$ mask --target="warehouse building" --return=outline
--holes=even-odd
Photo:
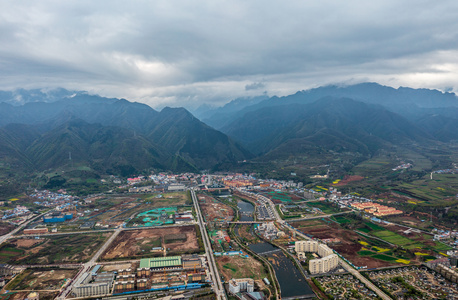
[[[186,269],[198,269],[202,268],[202,262],[199,256],[194,254],[195,255],[190,255],[182,256],[182,260],[183,268]]]
[[[151,270],[158,269],[168,268],[171,269],[176,268],[180,268],[182,267],[182,263],[181,256],[171,256],[169,257],[145,258],[140,260],[140,264],[139,268],[150,268]]]
[[[52,214],[45,216],[43,216],[43,222],[46,223],[56,223],[63,222],[67,220],[71,220],[73,218],[73,214],[71,213],[52,213]]]

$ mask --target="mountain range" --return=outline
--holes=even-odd
[[[0,159],[4,162],[23,168],[39,170],[55,169],[70,164],[89,166],[98,171],[125,175],[152,168],[161,170],[194,171],[212,168],[220,164],[232,164],[250,157],[251,154],[224,134],[204,124],[183,108],[165,108],[159,112],[144,104],[130,102],[123,99],[112,99],[82,94],[50,102],[30,102],[17,106],[4,102],[0,104],[0,136]]]
[[[327,86],[299,92],[285,97],[270,97],[239,98],[219,108],[201,107],[194,112],[201,120],[183,108],[167,108],[157,111],[144,104],[61,89],[55,91],[19,90],[12,92],[0,92],[0,164],[28,170],[48,170],[72,165],[87,166],[99,172],[126,175],[149,169],[184,171],[195,171],[205,169],[230,169],[244,161],[252,162],[261,161],[265,162],[302,157],[309,159],[326,158],[337,153],[358,157],[357,161],[369,159],[381,151],[391,151],[395,149],[409,149],[425,156],[425,149],[438,148],[445,149],[458,140],[458,101],[456,95],[435,90],[400,88],[396,89],[372,83],[364,83],[351,86]],[[448,150],[441,157],[447,157]]]

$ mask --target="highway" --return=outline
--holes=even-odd
[[[212,279],[214,290],[218,299],[227,300],[224,288],[221,282],[221,280],[216,264],[211,246],[202,216],[199,204],[194,190],[191,190],[192,199],[196,212],[205,248],[208,264],[209,264],[210,274],[213,279]]]

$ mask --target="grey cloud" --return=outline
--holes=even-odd
[[[245,90],[250,90],[263,89],[265,86],[266,85],[261,82],[256,82],[249,84],[245,85]]]
[[[343,2],[327,1],[314,2],[294,1],[238,1],[224,2],[199,0],[195,1],[71,1],[54,2],[44,0],[36,2],[1,2],[0,7],[0,89],[58,87],[86,90],[112,97],[123,97],[156,106],[171,105],[195,105],[202,102],[224,102],[236,97],[257,95],[265,88],[258,78],[268,81],[268,94],[283,94],[323,84],[353,80],[378,81],[385,84],[435,88],[450,87],[457,91],[458,61],[458,2],[449,0],[439,2],[427,1],[375,1],[351,0]]]

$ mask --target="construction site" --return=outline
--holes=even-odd
[[[234,216],[234,212],[232,208],[226,205],[219,202],[212,197],[204,194],[199,194],[198,198],[201,207],[202,213],[206,222],[216,222],[220,223],[229,222],[233,220]]]
[[[130,268],[107,272],[101,272],[101,265],[96,266],[89,272],[85,273],[72,289],[73,296],[84,297],[105,295],[114,294],[112,295],[132,294],[146,292],[194,289],[204,287],[210,281],[205,266],[205,258],[195,255],[184,255],[182,256],[176,256],[140,259],[139,268]]]
[[[222,230],[212,230],[208,232],[211,244],[214,251],[218,253],[223,252],[237,251],[241,249],[240,248],[237,243],[231,240],[226,230],[220,229]]]
[[[189,253],[198,253],[202,250],[199,242],[195,225],[187,226],[167,227],[146,229],[130,230],[122,231],[110,245],[103,255],[101,260],[111,260],[119,258],[133,258],[153,256],[162,256]]]

